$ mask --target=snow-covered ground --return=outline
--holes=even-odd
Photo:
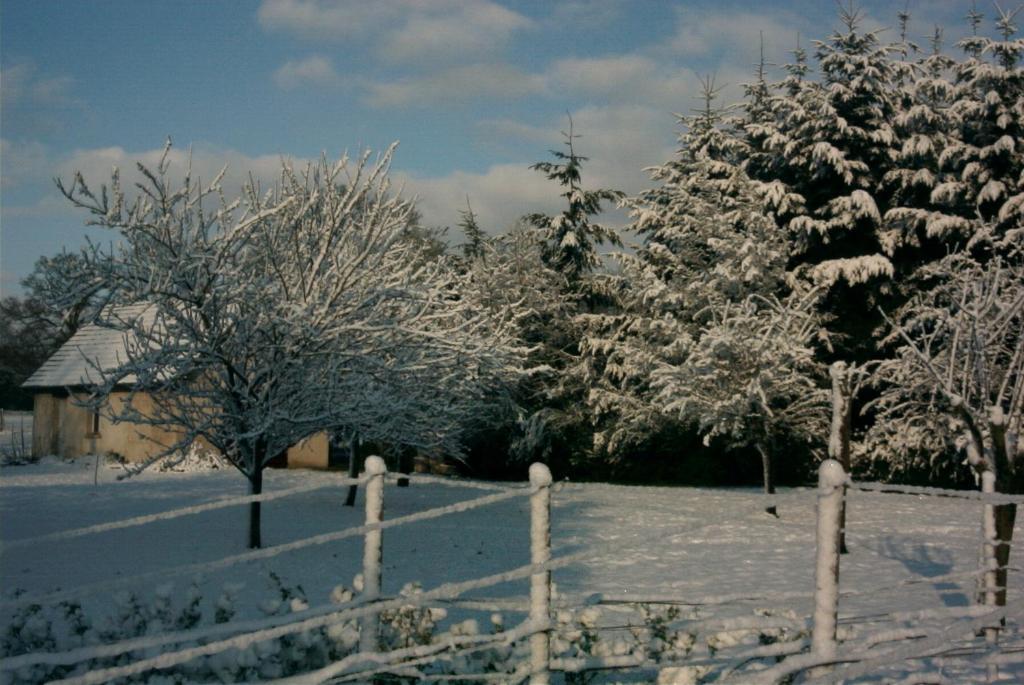
[[[637,599],[665,597],[693,600],[717,595],[744,594],[766,597],[744,607],[790,608],[799,616],[810,615],[814,582],[815,490],[785,489],[778,497],[780,520],[766,515],[756,490],[563,484],[553,493],[552,532],[554,553],[592,549],[593,559],[553,572],[560,595],[572,599],[603,592],[606,598]],[[19,545],[17,540],[246,494],[244,479],[232,470],[144,474],[127,481],[117,481],[118,470],[101,465],[95,486],[92,460],[65,462],[48,458],[35,465],[4,468],[0,473],[0,582],[4,599],[19,591],[35,594],[105,583],[151,596],[154,582],[121,586],[116,579],[189,563],[211,561],[244,551],[248,507],[234,507],[76,538]],[[847,534],[851,553],[842,557],[840,616],[890,615],[895,612],[970,605],[978,555],[979,503],[953,499],[854,492],[850,497]],[[383,593],[394,594],[407,582],[418,581],[427,589],[448,582],[472,579],[529,563],[529,503],[524,496],[462,513],[384,530]],[[350,586],[362,562],[362,537],[355,537],[205,574],[199,582],[206,598],[216,598],[226,582],[245,582],[237,603],[242,617],[255,614],[255,607],[268,595],[271,570],[288,586],[301,586],[311,605],[324,603],[336,584]],[[344,507],[340,473],[274,470],[267,473],[266,492],[319,482],[327,487],[264,503],[263,539],[265,547],[362,524],[362,496],[354,509]],[[489,494],[471,482],[414,481],[410,488],[385,487],[385,520]],[[110,602],[114,586],[81,598],[87,611],[102,611]],[[487,597],[524,597],[526,581],[483,590]],[[1010,596],[1016,597],[1022,585],[1013,573]],[[178,580],[179,588],[193,580],[192,574]]]

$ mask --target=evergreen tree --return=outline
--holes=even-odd
[[[943,179],[933,190],[931,200],[941,206],[943,221],[936,223],[936,228],[962,236],[967,248],[980,255],[1005,254],[1021,237],[1020,227],[1024,212],[1024,153],[1021,142],[1024,131],[1024,74],[1019,66],[1024,49],[1024,39],[1014,37],[1018,31],[1014,20],[1019,10],[1008,12],[1000,10],[996,24],[1001,40],[977,34],[982,15],[973,10],[969,16],[974,34],[958,43],[968,56],[955,67],[956,96],[951,108],[956,133],[939,156]]]
[[[601,279],[594,278],[594,272],[602,263],[596,247],[605,243],[622,246],[615,230],[595,222],[592,218],[602,211],[604,202],[615,203],[624,196],[620,191],[606,189],[584,190],[581,179],[582,164],[588,159],[576,153],[573,123],[569,116],[569,131],[563,133],[568,152],[552,150],[556,162],[539,162],[530,168],[540,171],[563,188],[561,195],[567,202],[565,210],[554,216],[536,213],[525,216],[524,221],[536,230],[541,240],[541,258],[544,265],[563,279],[564,287],[562,297],[570,311],[566,320],[541,332],[541,338],[535,341],[552,371],[541,392],[533,393],[537,400],[524,420],[522,434],[515,446],[516,452],[524,457],[549,461],[553,458],[575,462],[590,456],[593,430],[586,408],[587,387],[585,362],[580,356],[583,315],[608,304],[607,294],[600,291]]]
[[[886,230],[883,235],[883,246],[889,254],[910,250],[925,251],[910,265],[914,269],[940,252],[950,237],[952,225],[931,198],[936,185],[941,182],[940,157],[953,141],[955,133],[951,110],[955,89],[949,77],[956,61],[941,52],[942,30],[936,27],[932,40],[932,51],[917,62],[914,80],[903,91],[900,108],[894,120],[894,126],[903,144],[894,156],[892,167],[882,179],[892,196],[892,206],[884,215]]]
[[[620,191],[607,189],[583,190],[581,180],[582,164],[588,159],[575,153],[574,140],[580,136],[574,133],[572,120],[569,116],[569,132],[563,132],[568,152],[552,150],[555,162],[542,162],[532,165],[531,169],[540,171],[563,188],[562,197],[566,198],[567,208],[559,214],[552,216],[536,213],[527,216],[526,221],[542,232],[545,242],[544,259],[547,264],[564,274],[573,288],[578,290],[583,279],[601,264],[596,247],[606,242],[621,247],[621,242],[615,230],[594,222],[591,218],[601,212],[603,203],[616,203],[624,196]]]
[[[459,212],[461,217],[458,227],[463,233],[465,237],[465,241],[462,246],[463,255],[466,260],[471,260],[477,258],[485,258],[485,251],[484,246],[487,241],[487,235],[479,225],[468,196],[466,200],[466,209]]]
[[[704,107],[682,121],[686,127],[678,157],[652,172],[659,185],[626,202],[634,218],[633,228],[645,238],[635,255],[619,255],[623,267],[619,285],[621,311],[591,317],[585,348],[591,359],[594,382],[589,401],[600,429],[596,445],[610,452],[636,446],[645,430],[665,429],[666,421],[692,426],[709,441],[720,437],[730,447],[754,447],[761,456],[766,492],[774,492],[773,452],[778,438],[810,440],[823,436],[824,396],[819,386],[821,371],[813,350],[818,328],[814,295],[799,287],[793,294],[786,273],[788,254],[783,234],[772,215],[765,213],[764,185],[752,181],[738,164],[746,148],[728,128],[722,111],[713,107],[716,90],[711,79],[704,80]]]
[[[852,286],[892,273],[892,264],[884,254],[880,238],[882,223],[879,207],[885,199],[878,197],[879,183],[896,139],[891,123],[895,109],[892,87],[895,75],[890,58],[891,48],[881,45],[875,33],[858,31],[859,14],[851,9],[840,12],[847,31],[834,34],[828,41],[818,43],[817,55],[822,83],[800,91],[808,116],[798,124],[793,136],[801,148],[790,163],[798,166],[802,176],[798,190],[807,204],[807,214],[795,218],[788,224],[801,254],[798,259],[819,283],[829,286],[841,280]]]

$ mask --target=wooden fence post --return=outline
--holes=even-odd
[[[531,563],[535,565],[547,563],[551,557],[550,518],[551,492],[552,477],[548,467],[540,463],[533,463],[529,469],[529,478],[533,491],[531,498]],[[530,638],[530,685],[548,685],[550,681],[550,646],[549,633],[545,631],[533,634]],[[530,620],[536,623],[546,623],[550,620],[551,580],[550,569],[532,574],[530,586]]]
[[[982,559],[984,571],[982,576],[983,590],[981,594],[984,605],[995,609],[997,603],[998,580],[997,576],[998,562],[996,555],[997,536],[996,519],[996,507],[991,503],[987,502],[983,504],[982,531],[983,538],[982,551]],[[981,489],[983,493],[994,494],[996,490],[996,477],[991,469],[987,469],[981,473]],[[994,648],[998,640],[999,628],[993,625],[985,628],[985,634],[986,642]],[[990,663],[987,667],[987,682],[995,682],[998,678],[998,669],[996,665]]]
[[[852,369],[847,366],[845,362],[839,361],[830,365],[832,412],[828,451],[829,458],[837,460],[845,471],[850,469],[851,449],[850,442],[853,390]],[[846,502],[844,497],[841,507],[839,523],[840,533],[839,547],[841,555],[848,552],[845,533],[846,513]]]
[[[832,459],[827,459],[819,466],[819,491],[817,505],[817,528],[814,608],[811,652],[818,658],[829,659],[835,656],[837,650],[836,633],[838,603],[840,514],[847,477],[840,463]],[[812,674],[819,675],[823,671],[816,669]]]
[[[364,535],[363,584],[362,596],[369,602],[376,600],[381,593],[382,529],[370,530]],[[365,521],[367,525],[382,522],[384,487],[386,468],[384,460],[378,456],[371,456],[366,459],[364,472],[367,477],[365,501]],[[360,633],[360,652],[375,652],[379,650],[379,618],[377,613],[369,613],[362,618]]]

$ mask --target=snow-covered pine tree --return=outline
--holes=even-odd
[[[746,146],[741,165],[750,178],[760,184],[765,210],[770,212],[781,226],[786,226],[793,218],[806,214],[804,199],[795,189],[802,177],[798,166],[790,163],[800,150],[800,142],[792,136],[809,113],[805,105],[821,95],[817,85],[806,79],[809,72],[806,50],[801,47],[798,36],[793,62],[785,65],[786,75],[781,82],[770,86],[767,82],[763,55],[759,64],[755,82],[746,86],[744,112],[737,124]]]
[[[757,122],[749,132],[776,158],[751,170],[761,182],[782,181],[768,200],[779,204],[784,197],[787,211],[775,213],[786,224],[794,250],[790,267],[827,289],[822,303],[825,311],[833,316],[830,326],[843,335],[838,342],[846,353],[870,356],[871,333],[879,321],[874,309],[888,289],[894,266],[883,248],[883,214],[889,202],[880,183],[898,141],[891,124],[897,105],[894,88],[901,70],[894,68],[891,54],[898,49],[880,43],[877,33],[860,31],[860,13],[853,7],[839,11],[845,29],[835,33],[826,41],[816,41],[819,79],[808,79],[800,54],[780,93],[769,101],[774,117],[766,123]]]
[[[701,185],[707,185],[707,193],[721,193],[739,155],[740,141],[722,132],[724,113],[714,105],[718,90],[711,76],[703,78],[704,105],[689,116],[679,116],[685,131],[681,137],[678,157],[650,171],[658,185],[624,201],[633,219],[630,228],[644,239],[633,254],[616,254],[621,272],[606,277],[606,290],[614,296],[615,307],[581,317],[585,333],[582,345],[584,374],[589,387],[588,402],[595,426],[594,452],[613,464],[629,457],[631,451],[639,450],[660,431],[673,429],[670,418],[652,402],[650,379],[658,363],[682,363],[695,323],[688,317],[706,306],[700,294],[687,288],[714,269],[714,256],[706,241],[724,231],[713,203],[708,202]],[[714,170],[712,160],[720,160]]]
[[[1024,71],[1019,67],[1024,51],[1024,38],[1016,38],[1018,9],[1013,11],[1000,10],[996,24],[999,39],[977,34],[982,15],[974,10],[969,14],[974,34],[958,42],[968,57],[955,66],[956,89],[951,109],[955,132],[942,152],[939,160],[943,177],[933,190],[931,200],[942,208],[932,225],[933,232],[950,234],[980,255],[1004,254],[1022,239],[1021,224],[1024,219],[1024,101]]]
[[[645,427],[656,426],[659,415],[696,427],[708,440],[722,436],[731,447],[755,447],[762,459],[766,492],[773,492],[773,442],[780,436],[824,444],[827,399],[819,384],[823,370],[815,360],[814,346],[819,330],[814,293],[791,294],[785,270],[788,257],[783,233],[772,216],[763,212],[765,186],[751,180],[737,163],[745,149],[741,140],[723,128],[723,113],[714,107],[715,88],[711,78],[704,81],[704,108],[685,120],[679,157],[652,171],[660,185],[626,201],[634,220],[633,227],[645,240],[634,255],[619,255],[623,270],[619,283],[622,311],[591,316],[585,345],[598,381],[589,395],[592,411],[607,427],[598,435],[605,450],[634,444]]]
[[[587,190],[583,187],[581,173],[586,157],[577,154],[575,141],[579,138],[570,115],[568,131],[564,133],[566,152],[551,150],[556,161],[538,163],[530,166],[561,186],[566,205],[562,212],[553,216],[539,213],[529,214],[523,218],[541,237],[543,263],[563,278],[565,286],[563,296],[573,309],[567,321],[551,327],[545,334],[546,339],[537,341],[546,350],[543,354],[553,370],[544,389],[542,402],[533,406],[523,424],[523,435],[515,446],[520,455],[556,455],[558,451],[565,452],[560,458],[577,461],[591,453],[592,431],[585,401],[587,390],[583,361],[580,357],[581,324],[580,315],[608,305],[607,295],[600,290],[601,281],[593,276],[602,263],[596,247],[605,243],[622,246],[616,230],[597,223],[593,218],[602,212],[606,203],[616,204],[624,195],[621,191],[606,189]]]
[[[472,208],[468,195],[466,201],[466,210],[459,210],[460,218],[458,227],[463,233],[465,240],[462,246],[463,255],[466,261],[478,258],[485,258],[485,244],[487,240],[487,235],[479,225],[477,217]]]
[[[459,451],[460,429],[490,392],[515,382],[522,357],[508,312],[478,306],[464,294],[464,277],[446,255],[425,258],[430,242],[408,239],[412,206],[392,193],[388,177],[392,147],[374,163],[366,155],[333,163],[324,158],[300,171],[284,161],[279,182],[267,193],[251,182],[238,200],[229,200],[219,185],[224,172],[209,185],[200,184],[187,169],[180,184],[170,178],[167,153],[155,169],[139,167],[145,181],[134,200],[125,194],[116,169],[110,185],[95,193],[77,173],[71,186],[58,185],[70,202],[91,214],[91,223],[118,233],[121,241],[106,250],[93,246],[82,254],[86,266],[103,285],[108,304],[99,323],[125,332],[128,355],[113,368],[97,369],[103,380],[92,389],[95,405],[115,420],[163,427],[179,438],[160,453],[184,452],[197,439],[217,450],[247,478],[253,495],[261,492],[265,465],[290,446],[321,431],[430,450]],[[250,508],[249,546],[261,545],[259,502]],[[121,385],[131,389],[124,401],[108,405],[104,399]],[[128,318],[123,304],[145,309],[145,314]]]
[[[541,232],[546,243],[544,258],[548,264],[565,275],[572,287],[578,290],[583,280],[601,264],[596,247],[605,243],[622,246],[617,232],[594,221],[592,217],[601,213],[604,203],[616,204],[623,196],[621,191],[606,189],[585,190],[582,186],[581,175],[582,165],[588,158],[576,154],[574,141],[581,136],[574,133],[573,122],[570,115],[568,132],[563,133],[568,151],[550,150],[556,161],[535,163],[530,168],[544,173],[547,178],[558,183],[563,189],[561,195],[568,202],[565,210],[554,216],[537,213],[526,215],[526,221]]]
[[[902,143],[894,158],[892,168],[886,172],[883,182],[891,194],[891,208],[884,213],[885,231],[882,237],[882,247],[893,259],[899,254],[905,258],[896,260],[902,267],[904,278],[914,269],[939,256],[958,232],[931,199],[934,189],[941,181],[940,156],[953,143],[956,133],[951,110],[954,94],[951,74],[956,62],[942,52],[942,30],[936,26],[931,42],[931,52],[918,60],[912,79],[901,91],[900,106],[894,120],[894,127]]]

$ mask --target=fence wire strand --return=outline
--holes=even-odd
[[[351,527],[343,530],[308,537],[300,540],[241,553],[206,562],[197,562],[125,577],[95,582],[68,589],[33,595],[24,595],[11,599],[0,601],[0,610],[35,604],[55,603],[68,599],[85,596],[143,582],[148,582],[187,575],[202,574],[225,569],[238,564],[271,558],[281,554],[362,535],[373,530],[381,530],[412,523],[424,521],[455,513],[463,512],[529,494],[530,490],[518,490],[488,495],[454,504],[435,508],[378,523]]]
[[[217,499],[213,501],[152,514],[139,516],[41,535],[36,537],[15,539],[4,543],[4,547],[8,549],[34,545],[39,543],[70,539],[83,536],[143,525],[160,521],[165,521],[215,510],[258,502],[262,503],[330,487],[339,487],[362,484],[366,479],[346,479],[325,483],[308,484],[287,489],[254,495]]]
[[[201,656],[206,656],[234,648],[243,648],[256,643],[303,631],[317,629],[338,621],[355,618],[392,609],[413,606],[422,606],[438,598],[455,597],[477,589],[526,578],[534,574],[564,567],[577,562],[584,557],[581,553],[558,558],[542,564],[522,566],[512,570],[472,580],[446,584],[414,596],[367,604],[358,607],[343,609],[296,621],[294,615],[277,617],[282,623],[264,629],[248,632],[218,641],[159,655],[122,666],[96,671],[54,682],[63,685],[93,685],[114,679],[138,674],[149,670],[169,668]],[[35,657],[44,658],[46,653],[38,653]]]
[[[1024,663],[1023,645],[976,650],[962,637],[1008,617],[1020,618],[1024,600],[1018,600],[1005,607],[970,606],[838,618],[841,625],[853,626],[838,656],[827,659],[805,652],[809,640],[801,638],[702,657],[697,653],[679,661],[680,666],[723,665],[722,682],[769,683],[808,670],[807,685],[867,675],[892,664],[930,658],[953,660],[976,656],[995,664]],[[639,545],[592,545],[543,564],[530,565],[472,580],[445,584],[417,595],[368,602],[359,598],[344,604],[324,605],[291,614],[135,638],[110,645],[97,645],[59,652],[40,652],[14,656],[0,663],[0,672],[36,665],[66,665],[174,644],[179,648],[121,666],[96,670],[53,682],[65,685],[92,685],[149,671],[170,668],[194,659],[395,608],[455,603],[468,609],[524,611],[527,606],[521,602],[461,598],[465,593],[573,564],[622,555]],[[531,494],[533,487],[496,485],[415,475],[412,481],[486,490],[493,494],[373,524],[357,526],[205,562],[201,562],[0,602],[0,608],[59,601],[145,581],[213,571],[375,531],[441,517]],[[318,670],[268,682],[286,685],[309,685],[369,678],[400,671],[428,682],[479,680],[520,681],[527,672],[479,674],[423,674],[414,667],[517,641],[551,627],[525,620],[512,629],[491,635],[446,636],[444,640],[386,652],[357,652]],[[10,549],[157,522],[257,501],[264,502],[328,487],[366,483],[366,477],[296,487],[262,495],[232,498],[7,542]],[[555,606],[668,604],[698,607],[810,598],[811,592],[778,592],[774,593],[738,593],[689,598],[659,596],[619,598],[600,593],[575,598],[553,597]],[[676,620],[667,627],[712,632],[737,632],[784,628],[804,630],[811,619],[773,616],[710,617],[700,620]],[[1024,503],[1024,496],[935,488],[852,482],[848,488],[855,491],[962,499],[988,504]],[[642,654],[552,659],[550,668],[567,672],[629,668],[655,670],[676,662],[675,658],[657,662]],[[914,578],[870,589],[841,591],[841,597],[875,594],[912,585],[978,577],[990,568],[923,578]],[[789,657],[775,666],[751,674],[739,671],[756,658]],[[881,621],[912,624],[869,632],[857,629]],[[716,520],[677,531],[689,534],[722,524]],[[817,497],[817,490],[789,493],[788,497]],[[572,540],[555,548],[559,552],[579,544]],[[759,502],[741,517],[761,509],[765,502]],[[830,667],[827,677],[812,669]],[[900,643],[887,650],[886,643]]]

